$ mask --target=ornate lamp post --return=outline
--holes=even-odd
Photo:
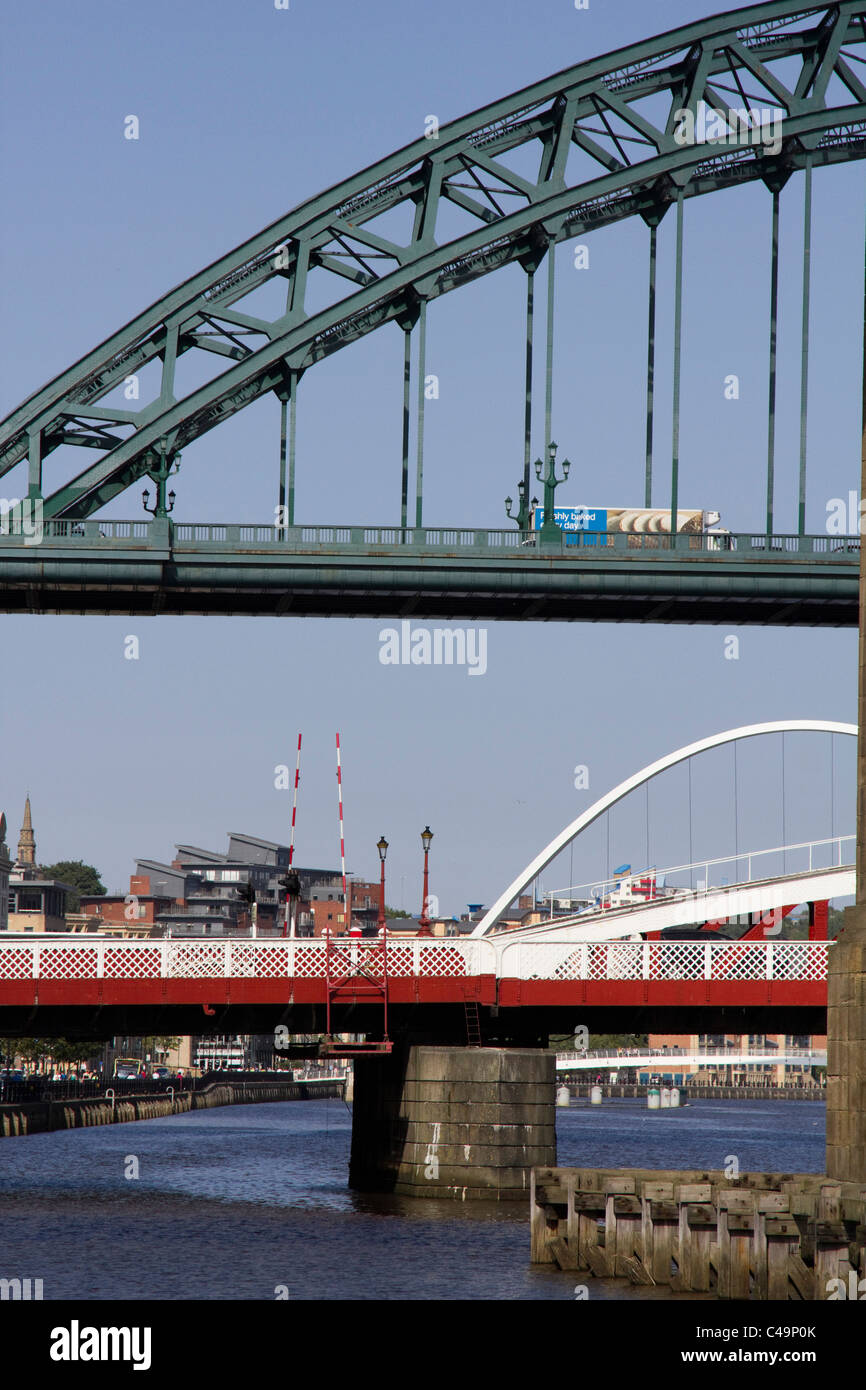
[[[434,834],[427,825],[421,833],[421,837],[424,854],[423,895],[421,916],[419,922],[419,936],[432,936],[427,908],[428,900],[428,865],[430,845]]]
[[[176,493],[172,489],[168,494],[168,505],[166,505],[166,483],[171,474],[178,472],[180,465],[180,454],[171,455],[167,450],[162,450],[151,456],[152,464],[147,470],[147,475],[156,485],[155,505],[152,509],[148,505],[150,493],[147,487],[142,491],[143,508],[157,519],[167,517],[174,507]]]
[[[515,521],[519,530],[524,531],[529,530],[529,510],[527,506],[527,486],[525,481],[521,480],[518,484],[518,510],[516,516],[512,516],[511,508],[514,500],[510,497],[506,497],[505,502],[506,515],[511,520]]]
[[[542,543],[552,541],[558,543],[562,534],[554,519],[555,499],[555,490],[568,476],[571,464],[567,458],[562,461],[563,478],[556,478],[555,461],[557,443],[551,442],[548,447],[547,472],[542,476],[544,464],[541,458],[536,460],[534,466],[537,479],[544,484],[544,520],[540,529],[540,539]]]
[[[380,859],[380,892],[379,909],[377,925],[380,934],[384,935],[386,928],[385,903],[385,863],[388,843],[383,834],[377,844],[377,848]]]

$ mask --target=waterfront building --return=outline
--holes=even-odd
[[[5,924],[0,914],[0,928],[12,932],[63,932],[67,930],[66,917],[66,899],[76,891],[74,886],[58,880],[43,877],[36,858],[36,843],[30,800],[28,793],[25,803],[24,816],[19,839],[16,861],[9,872],[4,898],[7,908]]]
[[[815,1066],[809,1054],[827,1052],[827,1035],[760,1034],[649,1034],[649,1048],[661,1050],[662,1054],[651,1063],[653,1073],[683,1072],[684,1066],[676,1053],[710,1050],[719,1055],[712,1060],[697,1066],[689,1064],[686,1068],[692,1080],[700,1084],[735,1086],[775,1086],[816,1084]],[[760,1055],[761,1060],[753,1062],[740,1059],[749,1052]],[[780,1054],[780,1060],[764,1060],[775,1053]]]

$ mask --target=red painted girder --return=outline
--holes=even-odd
[[[218,977],[210,979],[88,980],[21,980],[0,982],[0,1007],[31,1006],[193,1005],[326,1003],[327,983],[325,979],[267,979]],[[496,978],[493,974],[468,977],[402,977],[388,982],[389,1001],[399,1003],[462,1003],[467,1000],[490,1005],[497,1003]],[[339,997],[381,998],[381,990],[370,986],[370,982],[360,979],[340,988]]]
[[[504,979],[500,985],[500,1005],[504,1007],[550,1007],[567,1005],[642,1007],[648,1005],[671,1006],[719,1006],[792,1005],[825,1007],[827,1003],[827,981],[765,980],[637,980],[559,981]]]

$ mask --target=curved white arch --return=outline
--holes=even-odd
[[[821,732],[857,736],[857,725],[823,720],[783,720],[740,727],[702,739],[665,756],[628,778],[603,796],[554,838],[504,891],[470,934],[474,937],[485,935],[497,925],[505,911],[541,871],[580,833],[609,808],[632,791],[668,768],[697,754],[731,742],[765,734],[791,732]]]

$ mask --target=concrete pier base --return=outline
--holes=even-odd
[[[349,1185],[357,1190],[393,1192],[414,1197],[500,1200],[528,1199],[532,1166],[555,1164],[555,1055],[535,1049],[477,1048],[413,1045],[387,1058],[360,1058],[356,1061]]]
[[[843,928],[828,955],[828,1045],[826,1162],[828,1176],[840,1181],[866,1183],[866,907],[858,905],[846,910]]]

